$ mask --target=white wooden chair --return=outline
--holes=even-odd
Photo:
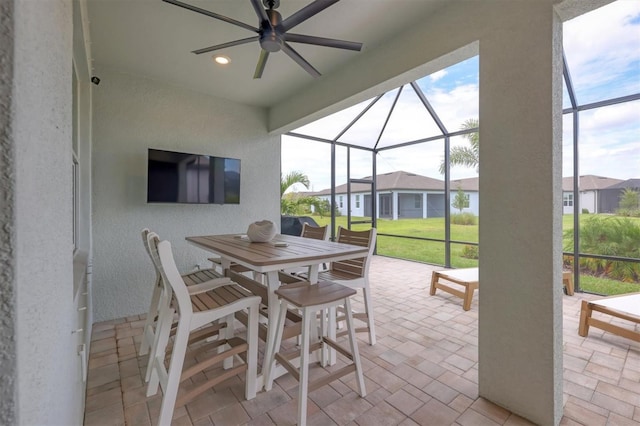
[[[213,284],[205,282],[188,289],[176,266],[171,249],[171,244],[167,241],[161,241],[151,232],[148,236],[152,258],[157,265],[161,275],[162,291],[159,297],[158,340],[155,357],[149,360],[152,366],[147,396],[155,394],[160,384],[164,393],[161,405],[158,425],[170,425],[175,406],[180,406],[219,383],[245,370],[245,396],[247,400],[254,398],[256,393],[258,311],[260,298],[251,294],[235,284],[217,282]],[[199,354],[215,349],[217,353],[183,370],[184,361],[191,334],[205,325],[226,320],[223,332],[226,338],[207,343],[207,348],[198,347]],[[226,371],[187,392],[177,399],[179,383],[223,361]],[[234,337],[234,314],[244,310],[248,311],[246,341],[238,337]],[[165,349],[169,340],[171,326],[175,315],[179,316],[168,370],[165,365]],[[233,358],[237,355],[244,358],[244,363],[232,369]]]
[[[328,240],[328,225],[320,226],[314,226],[304,222],[302,228],[301,234],[300,236],[304,238],[308,238],[320,240]],[[286,284],[297,283],[306,280],[297,277],[297,275],[302,274],[308,271],[308,268],[304,268],[300,268],[288,269],[284,270],[279,274],[281,283]],[[322,271],[326,270],[326,265],[322,264],[320,270]]]
[[[375,228],[363,231],[359,231],[349,230],[339,226],[336,242],[344,243],[366,247],[368,247],[368,251],[367,256],[363,258],[340,261],[331,263],[328,270],[320,272],[318,276],[318,281],[331,281],[355,289],[362,289],[363,293],[365,308],[365,312],[352,314],[354,318],[366,323],[366,327],[362,327],[356,328],[356,332],[368,332],[370,345],[374,345],[376,341],[373,307],[371,291],[368,276],[371,259],[376,242],[377,233]],[[342,332],[337,335],[344,335],[346,332]]]
[[[149,354],[151,359],[156,355],[151,353],[156,346],[157,340],[157,322],[159,311],[159,305],[162,288],[161,274],[154,261],[151,254],[148,237],[151,232],[148,228],[144,228],[141,233],[144,247],[154,267],[156,275],[152,296],[143,331],[143,335],[138,354],[141,356]],[[212,269],[205,269],[181,275],[188,287],[196,286],[205,282],[212,288],[220,284],[230,284],[231,280],[223,277]],[[207,331],[201,330],[198,336],[201,339],[212,337],[218,333],[216,327],[210,327]],[[151,363],[149,361],[145,378],[145,382],[149,381]],[[193,290],[201,290],[203,287],[193,287]],[[195,335],[191,340],[195,340]]]

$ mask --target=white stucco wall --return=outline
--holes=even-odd
[[[140,238],[141,228],[148,227],[172,242],[178,267],[187,272],[197,263],[208,265],[206,252],[185,242],[185,236],[221,233],[245,232],[250,222],[262,219],[271,220],[279,226],[280,136],[267,136],[265,111],[128,75],[113,70],[99,76],[102,82],[93,91],[93,124],[93,285],[94,317],[96,322],[146,312],[152,289],[153,270]],[[153,148],[237,158],[241,159],[241,203],[237,205],[146,204],[148,148]]]
[[[16,300],[17,324],[16,334],[17,344],[18,423],[26,425],[58,424],[62,425],[77,424],[79,420],[75,416],[82,397],[73,391],[78,372],[75,338],[72,332],[77,314],[73,306],[72,251],[71,128],[72,9],[70,0],[15,1],[15,49],[14,82],[15,87],[13,133],[15,140],[15,223],[17,296]]]
[[[580,210],[582,213],[582,209],[588,209],[589,213],[593,213],[597,212],[596,197],[596,191],[585,191],[580,193]]]
[[[510,18],[480,40],[480,138],[490,143],[480,143],[480,185],[481,189],[479,239],[483,254],[480,259],[479,348],[479,387],[480,395],[524,416],[535,423],[546,425],[558,424],[562,415],[562,312],[561,273],[562,201],[561,192],[562,153],[561,136],[562,84],[561,21],[547,2],[519,2],[503,9]]]

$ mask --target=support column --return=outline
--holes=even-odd
[[[428,217],[427,214],[428,210],[427,209],[427,203],[428,195],[425,191],[422,195],[422,218],[425,219]]]
[[[399,205],[398,204],[399,200],[398,193],[399,192],[395,191],[391,193],[392,195],[392,219],[394,220],[398,220]]]
[[[549,0],[504,5],[511,20],[480,39],[480,189],[480,247],[479,364],[479,389],[480,395],[538,424],[557,425],[562,415],[562,373],[561,216],[562,212],[561,163],[562,90],[561,23]]]

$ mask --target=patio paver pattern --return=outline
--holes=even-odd
[[[354,375],[350,375],[310,393],[308,425],[455,425],[466,426],[489,425],[528,425],[528,421],[478,396],[478,326],[478,302],[481,290],[475,295],[471,311],[463,311],[460,299],[442,292],[429,297],[430,271],[442,268],[413,262],[374,256],[370,272],[378,340],[374,347],[366,344],[366,332],[359,335],[367,395],[364,399],[358,396]],[[561,425],[640,425],[640,344],[594,329],[584,339],[577,334],[581,299],[594,297],[577,293],[574,297],[564,296],[564,415]],[[143,380],[147,357],[136,357],[145,316],[135,316],[94,325],[89,366],[84,425],[152,425],[157,421],[162,392],[147,399]],[[297,382],[287,374],[279,378],[270,392],[261,392],[252,401],[244,401],[243,378],[235,377],[212,389],[186,405],[175,410],[173,425],[289,425],[295,422],[297,406]],[[311,378],[326,374],[327,370],[314,366],[311,370]],[[204,375],[192,377],[185,387],[194,386],[205,379]],[[355,309],[363,307],[360,295],[353,298]],[[332,369],[344,365],[339,362]],[[203,374],[216,374],[214,370]]]

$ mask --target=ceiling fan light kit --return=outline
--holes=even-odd
[[[259,35],[194,50],[193,54],[201,54],[258,41],[261,48],[261,52],[254,73],[254,79],[261,78],[270,54],[282,51],[314,78],[320,77],[320,73],[295,50],[288,43],[299,43],[357,51],[362,50],[362,43],[291,33],[287,32],[340,0],[315,0],[292,15],[283,20],[281,14],[275,10],[280,4],[280,0],[262,0],[262,6],[259,0],[250,0],[259,21],[258,28],[245,23],[183,2],[179,0],[163,0],[163,1],[249,30]]]

